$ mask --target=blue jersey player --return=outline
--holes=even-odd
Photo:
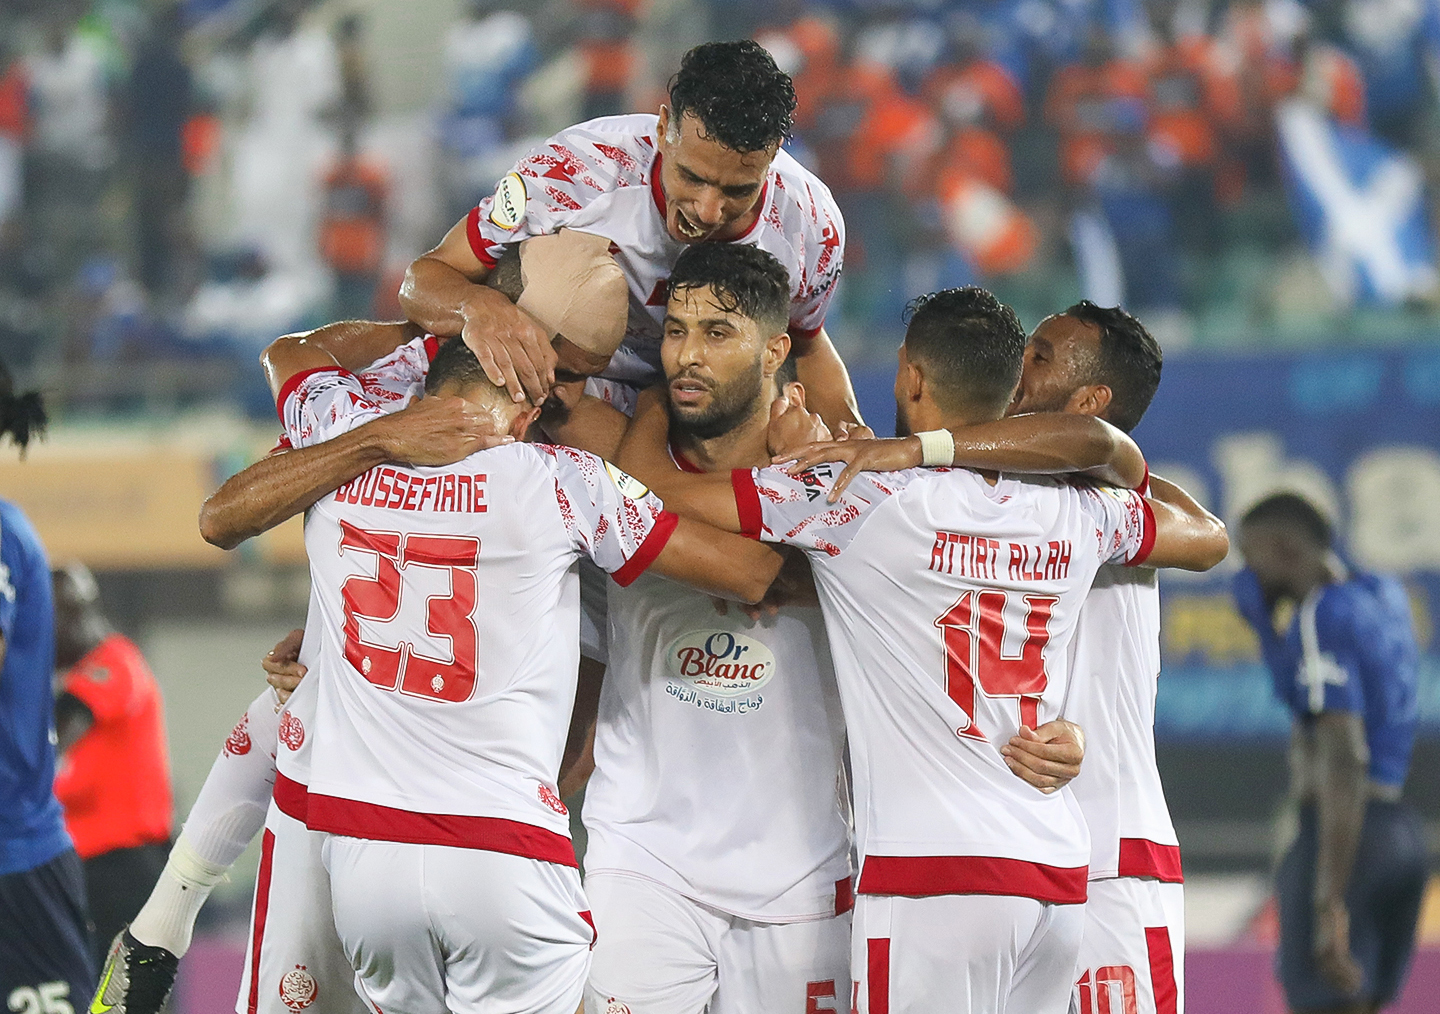
[[[1291,1011],[1368,1014],[1391,1002],[1399,992],[1409,965],[1426,873],[1422,828],[1414,813],[1400,802],[1415,732],[1418,656],[1406,593],[1396,579],[1349,570],[1333,550],[1330,525],[1312,504],[1295,494],[1281,492],[1256,504],[1242,518],[1238,540],[1246,563],[1234,589],[1239,610],[1256,630],[1277,694],[1294,715],[1291,757],[1293,793],[1301,805],[1299,833],[1276,875],[1281,935],[1277,969]]]
[[[53,713],[54,624],[50,570],[46,555],[30,522],[14,504],[0,499],[0,1003],[16,1014],[67,1014],[76,1004],[82,1008],[94,987],[82,866],[64,826],[61,807],[53,792],[55,760]],[[37,395],[15,396],[9,373],[0,364],[0,440],[7,432],[23,449],[33,431],[44,424],[44,414]]]

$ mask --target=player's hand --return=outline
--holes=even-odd
[[[754,604],[739,604],[740,609],[753,623],[775,618],[781,608],[789,606],[819,606],[818,594],[808,560],[802,552],[787,552],[785,563],[761,602]],[[727,615],[730,604],[726,599],[715,598],[714,603],[717,613],[722,616]]]
[[[789,452],[813,443],[831,440],[831,432],[817,413],[810,412],[806,409],[804,387],[798,383],[786,384],[782,394],[772,403],[767,437],[768,447],[772,455],[784,457]]]
[[[835,482],[827,498],[830,503],[836,502],[856,475],[863,471],[892,471],[921,466],[923,459],[919,438],[911,436],[903,438],[868,439],[862,438],[811,444],[784,455],[777,455],[771,460],[775,463],[792,462],[788,470],[789,474],[796,475],[818,464],[829,462],[844,462],[846,466]]]
[[[407,408],[368,424],[381,429],[383,449],[389,461],[415,466],[441,466],[455,463],[480,450],[514,442],[514,437],[494,433],[494,418],[458,396],[426,397],[413,401]]]
[[[460,309],[464,320],[461,337],[473,352],[492,384],[506,387],[515,401],[525,401],[527,396],[536,406],[543,403],[554,380],[556,354],[544,329],[530,316],[494,290],[482,288]]]
[[[1315,921],[1314,953],[1317,969],[1326,982],[1346,996],[1358,993],[1363,984],[1363,972],[1350,952],[1348,911],[1342,899],[1333,900],[1316,905]]]
[[[1079,775],[1085,747],[1083,730],[1077,724],[1061,719],[1040,725],[1035,731],[1022,724],[1018,733],[1000,750],[1011,772],[1048,795],[1067,784]]]
[[[307,667],[297,662],[304,634],[303,629],[294,629],[279,642],[262,660],[262,667],[266,673],[267,682],[276,690],[281,703],[286,703],[307,672]]]

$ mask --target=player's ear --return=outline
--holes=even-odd
[[[657,141],[671,142],[667,136],[670,128],[671,118],[672,114],[668,104],[662,103],[659,108],[657,128]]]
[[[900,368],[898,388],[908,401],[915,402],[921,400],[926,384],[926,379],[922,369],[913,361],[907,359]]]
[[[763,355],[765,376],[772,376],[779,370],[789,356],[791,347],[791,340],[789,334],[783,331],[767,339]]]
[[[1106,385],[1086,385],[1076,390],[1068,401],[1067,412],[1102,417],[1113,399],[1113,391]]]
[[[513,420],[507,433],[518,441],[523,441],[531,427],[536,423],[541,413],[541,407],[533,406],[518,414]]]

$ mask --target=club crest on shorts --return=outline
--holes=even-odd
[[[300,719],[288,710],[281,720],[278,732],[279,739],[292,751],[297,751],[303,745],[305,738],[305,732],[303,724]]]
[[[242,756],[249,753],[252,745],[252,741],[248,731],[248,714],[241,717],[225,741],[222,751],[229,756]]]
[[[538,786],[537,794],[540,801],[562,816],[568,816],[568,809],[555,790],[542,783]]]
[[[607,998],[604,1014],[631,1014],[630,1008],[624,1003],[613,997]]]
[[[489,217],[492,223],[504,230],[511,231],[517,228],[524,218],[526,209],[527,193],[525,184],[521,176],[513,171],[501,178],[494,193]]]
[[[281,977],[279,988],[279,993],[282,1001],[289,1010],[298,1012],[310,1007],[318,996],[319,988],[316,980],[303,965],[296,965],[294,969]]]

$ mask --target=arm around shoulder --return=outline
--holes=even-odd
[[[1143,562],[1146,566],[1175,568],[1195,571],[1207,571],[1219,564],[1229,553],[1229,538],[1224,523],[1192,498],[1183,489],[1156,476],[1151,476],[1151,495],[1146,501],[1153,513],[1155,525],[1155,540],[1149,556]]]

